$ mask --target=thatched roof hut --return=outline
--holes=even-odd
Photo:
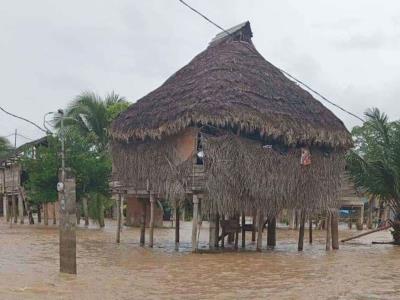
[[[223,33],[216,36],[205,50],[172,76],[161,86],[133,104],[115,120],[110,130],[113,141],[113,156],[115,179],[126,185],[141,189],[150,181],[151,190],[165,197],[181,197],[188,193],[201,191],[204,195],[202,201],[202,211],[206,213],[235,214],[261,209],[265,215],[274,215],[283,208],[296,208],[312,211],[338,206],[340,174],[344,169],[344,153],[352,144],[351,136],[341,121],[310,94],[288,78],[276,67],[264,59],[257,51],[252,42],[252,32],[248,21],[231,29],[229,34]],[[196,184],[196,155],[200,151],[204,156],[204,183]],[[306,166],[301,164],[302,150],[311,152],[312,162]]]

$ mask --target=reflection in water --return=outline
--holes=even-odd
[[[400,247],[388,245],[371,245],[372,240],[391,240],[390,232],[380,232],[341,246],[340,251],[324,252],[324,232],[314,231],[314,245],[305,244],[304,252],[297,253],[297,232],[284,229],[278,231],[277,247],[274,251],[266,250],[260,254],[254,251],[254,246],[248,241],[249,251],[229,252],[218,254],[190,254],[191,223],[184,223],[181,232],[181,247],[177,253],[173,242],[174,230],[167,228],[155,230],[155,249],[139,248],[139,229],[123,228],[120,245],[115,244],[115,224],[110,222],[104,230],[80,228],[77,233],[78,245],[77,252],[78,276],[60,275],[58,271],[58,229],[54,227],[15,225],[11,228],[1,218],[0,226],[0,299],[185,299],[264,299],[400,299]],[[202,247],[207,247],[208,229],[204,223],[200,238]],[[358,233],[341,230],[341,237]]]

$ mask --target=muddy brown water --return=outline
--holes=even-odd
[[[191,223],[184,223],[181,233],[182,244],[177,252],[174,245],[174,230],[170,228],[160,228],[155,231],[155,249],[138,247],[139,229],[123,227],[120,245],[115,244],[115,222],[108,222],[105,229],[96,229],[95,225],[88,229],[82,227],[77,230],[77,256],[78,276],[58,274],[58,227],[34,225],[8,225],[0,218],[0,299],[207,299],[400,299],[400,247],[388,245],[371,245],[371,241],[386,241],[392,239],[389,232],[376,233],[341,246],[339,251],[325,252],[324,247],[325,232],[314,230],[314,245],[308,245],[307,239],[303,253],[297,253],[297,232],[280,228],[277,233],[278,241],[275,251],[265,250],[261,253],[255,252],[248,233],[248,251],[231,252],[218,254],[191,254],[190,249]],[[200,247],[207,247],[208,229],[204,222],[200,236]],[[341,238],[359,233],[357,231],[340,230]]]

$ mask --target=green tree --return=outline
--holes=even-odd
[[[113,92],[107,95],[104,99],[92,92],[86,91],[77,96],[69,105],[66,110],[65,115],[66,117],[64,123],[66,128],[76,130],[81,134],[85,136],[93,133],[96,138],[96,144],[100,151],[102,151],[106,149],[108,145],[108,128],[111,122],[119,113],[127,108],[130,104],[124,98]],[[60,118],[56,116],[55,123],[56,128],[60,128]]]
[[[0,159],[4,159],[5,158],[9,155],[13,148],[12,147],[7,138],[1,137],[0,138]]]
[[[347,159],[348,170],[356,185],[360,187],[370,194],[386,202],[395,214],[395,219],[389,221],[393,228],[392,234],[394,239],[394,243],[400,244],[400,124],[398,121],[394,122],[389,122],[387,115],[376,109],[369,110],[365,113],[366,121],[362,126],[354,128],[352,132],[355,140],[355,149],[348,154]]]

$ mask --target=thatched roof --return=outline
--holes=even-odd
[[[257,51],[251,41],[252,32],[248,21],[231,29],[229,34],[223,33],[216,36],[205,51],[196,56],[192,61],[169,78],[163,85],[136,102],[113,123],[110,134],[115,138],[122,141],[151,138],[158,139],[174,134],[189,126],[198,126],[206,124],[235,130],[240,129],[241,132],[259,135],[263,139],[277,139],[287,144],[326,145],[336,147],[347,148],[352,144],[350,136],[342,122],[330,111],[308,93],[286,77],[281,71],[263,58]]]

